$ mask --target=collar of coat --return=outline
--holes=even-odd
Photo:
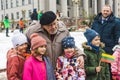
[[[88,44],[87,46],[87,42],[84,42],[82,45],[83,48],[85,49],[92,50],[92,49]],[[101,48],[104,48],[105,46],[105,44],[101,42],[100,45]]]
[[[102,13],[98,13],[98,15],[93,19],[96,20],[101,21]],[[111,13],[111,15],[109,17],[108,21],[111,21],[109,22],[114,21],[115,17],[113,13]]]

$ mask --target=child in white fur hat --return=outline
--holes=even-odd
[[[28,45],[27,42],[28,44],[26,36],[18,31],[14,31],[13,37],[12,38],[13,48],[9,50],[8,49],[7,56],[7,79],[10,80],[22,80],[22,76],[24,63],[25,59],[24,54],[25,52],[26,54]]]
[[[114,54],[113,52],[113,56],[115,56],[115,60],[112,64],[111,62],[111,66],[112,78],[114,80],[120,80],[120,39],[119,37],[118,44],[119,45],[115,45],[114,49],[113,47]]]

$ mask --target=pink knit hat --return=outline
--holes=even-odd
[[[42,37],[36,33],[34,33],[30,36],[31,42],[31,47],[33,50],[39,47],[40,46],[47,45],[46,40]]]

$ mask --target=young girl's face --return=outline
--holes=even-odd
[[[46,45],[45,45],[38,47],[37,52],[38,54],[43,55],[45,54],[46,50]]]
[[[95,46],[98,46],[99,48],[100,44],[100,38],[101,37],[97,36],[92,40],[91,44]]]
[[[26,53],[27,51],[28,44],[26,43],[25,43],[21,45],[18,45],[17,50],[22,53]]]
[[[75,51],[75,49],[73,48],[68,48],[64,49],[64,52],[67,58],[68,56],[68,58],[72,57]]]

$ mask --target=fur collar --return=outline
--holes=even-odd
[[[92,49],[88,44],[87,46],[87,42],[84,42],[82,45],[83,48],[86,49],[92,50]],[[101,48],[104,48],[105,46],[105,44],[101,42],[100,45]]]

